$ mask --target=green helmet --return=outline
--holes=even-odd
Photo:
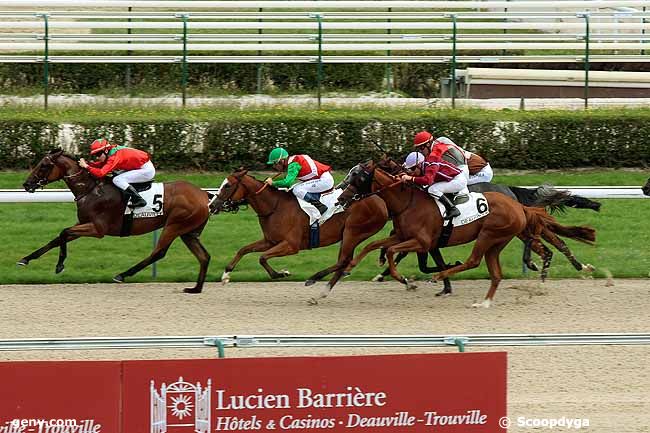
[[[275,163],[282,159],[286,158],[289,156],[288,151],[281,147],[275,147],[270,153],[268,159],[267,164],[270,165]]]

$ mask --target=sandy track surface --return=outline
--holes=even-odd
[[[423,283],[416,292],[407,292],[397,283],[344,282],[337,287],[331,297],[312,307],[305,301],[319,292],[319,286],[308,288],[299,283],[234,283],[227,286],[211,283],[201,296],[180,294],[183,284],[14,285],[0,287],[0,338],[174,335],[313,334],[444,334],[485,333],[647,332],[650,301],[650,280],[617,280],[611,288],[602,280],[554,280],[542,285],[533,280],[508,280],[503,282],[492,309],[476,309],[469,306],[484,297],[488,281],[455,281],[456,295],[438,299],[432,295],[441,286]],[[509,355],[509,413],[511,417],[588,418],[590,432],[650,432],[650,346],[577,346],[573,347],[467,348],[471,351],[507,350]],[[112,350],[0,352],[0,358],[6,360],[64,359],[125,359],[215,357],[215,349]],[[442,348],[413,348],[299,349],[225,349],[228,357],[437,352],[454,350]],[[513,427],[510,432],[523,432],[531,429]]]

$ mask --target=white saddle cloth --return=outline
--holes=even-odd
[[[482,193],[471,192],[469,200],[467,202],[457,205],[456,206],[460,212],[460,216],[454,218],[452,222],[454,226],[462,226],[489,215],[489,205],[487,200]],[[435,200],[439,208],[441,215],[445,215],[445,207],[439,200]]]
[[[321,215],[317,208],[313,205],[303,200],[298,199],[301,209],[310,217],[310,226],[314,224],[317,220],[320,226],[321,225],[334,215],[344,211],[344,208],[340,206],[336,206],[337,199],[342,194],[343,190],[341,189],[335,189],[329,192],[321,193],[320,202],[324,204],[328,208],[324,215]]]
[[[133,218],[149,218],[163,215],[164,202],[163,204],[164,196],[164,184],[159,182],[157,183],[152,183],[151,188],[145,191],[139,192],[141,196],[147,203],[145,206],[133,209],[127,206],[124,214],[127,215],[133,213]]]

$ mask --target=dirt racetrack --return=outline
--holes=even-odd
[[[496,294],[494,307],[487,309],[470,308],[471,303],[482,299],[488,287],[487,280],[454,282],[455,295],[438,299],[432,295],[441,286],[422,283],[416,292],[407,292],[396,282],[378,283],[346,282],[338,285],[331,297],[316,306],[309,306],[305,300],[317,294],[320,286],[306,288],[300,283],[232,283],[225,287],[215,283],[208,284],[203,294],[191,296],[179,293],[184,284],[9,285],[0,287],[0,338],[107,336],[287,334],[433,334],[494,333],[647,332],[650,301],[650,280],[616,280],[614,286],[606,286],[606,280],[553,280],[542,285],[533,280],[505,280]],[[481,348],[469,346],[468,351],[507,350],[509,358],[508,408],[510,417],[589,419],[589,426],[583,431],[605,433],[650,432],[650,346],[602,346]],[[215,349],[162,349],[158,350],[113,350],[0,352],[0,359],[7,360],[64,359],[126,359],[215,357]],[[451,348],[323,349],[226,349],[226,357],[394,353],[423,353],[455,350]],[[513,426],[510,432],[525,432],[533,429]]]

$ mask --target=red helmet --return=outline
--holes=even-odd
[[[90,155],[94,155],[108,149],[112,147],[112,145],[105,139],[98,139],[94,141],[93,141],[90,147]]]
[[[414,138],[414,142],[413,146],[416,147],[426,144],[429,144],[433,139],[433,138],[432,134],[426,131],[422,131],[418,133],[417,133]]]

